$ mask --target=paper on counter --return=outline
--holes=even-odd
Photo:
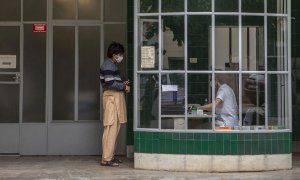
[[[178,85],[162,85],[162,90],[163,92],[172,91],[178,91]]]

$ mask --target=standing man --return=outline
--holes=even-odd
[[[122,62],[124,55],[124,47],[119,43],[114,42],[109,45],[107,52],[107,58],[101,66],[100,69],[100,78],[103,89],[103,110],[104,114],[103,119],[103,124],[104,128],[102,142],[102,159],[100,164],[103,166],[108,166],[117,167],[122,161],[114,157],[117,141],[117,137],[120,129],[120,125],[127,122],[126,108],[124,92],[128,93],[130,90],[129,81],[122,81],[118,68],[116,64]]]

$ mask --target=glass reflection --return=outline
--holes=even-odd
[[[268,66],[268,70],[271,71],[282,71],[287,70],[287,41],[287,22],[286,18],[280,17],[268,17]]]
[[[20,27],[16,26],[0,26],[0,55],[15,55],[16,57],[16,68],[0,68],[0,72],[16,72],[20,71]]]
[[[267,12],[270,13],[287,13],[287,0],[267,0]]]
[[[184,43],[183,45],[184,39],[184,17],[182,16],[164,16],[162,17],[163,25],[163,42],[162,46],[163,50],[163,69],[166,70],[183,70],[184,68]]]
[[[237,12],[239,7],[239,5],[238,0],[225,0],[227,1],[221,0],[215,0],[215,11],[218,12]]]
[[[79,5],[78,12],[78,18],[83,20],[86,19],[100,19],[100,3],[102,3],[98,0],[78,0],[78,7]]]
[[[281,75],[271,74],[273,75],[268,75],[268,123],[269,129],[283,129],[288,127],[288,112],[287,99],[286,94],[288,94],[288,80],[287,75]]]
[[[184,115],[184,111],[185,107],[184,108],[185,100],[185,75],[183,74],[177,74],[173,73],[175,74],[162,74],[161,77],[162,94],[161,95],[161,114],[164,115]]]
[[[74,80],[75,68],[75,27],[55,26],[53,29],[53,101],[52,106],[53,110],[52,114],[53,120],[74,120],[74,104],[75,102],[74,91],[75,78]],[[64,74],[64,76],[60,75]]]
[[[107,21],[122,22],[126,22],[127,18],[127,8],[123,8],[126,7],[127,7],[127,0],[105,0],[104,3],[104,20]],[[131,20],[132,22],[130,23],[133,23],[133,19],[134,18],[129,16],[129,18],[133,18]],[[131,26],[132,26],[133,29],[133,25],[128,25]],[[113,8],[113,12],[112,10]],[[119,13],[116,13],[117,12]]]
[[[21,19],[21,1],[19,0],[12,0],[6,1],[2,0],[1,2],[0,0],[0,21],[20,21]]]
[[[46,21],[47,17],[47,0],[25,0],[27,1],[23,1],[23,19],[26,21]]]
[[[32,31],[32,24],[25,24],[24,27],[24,47],[23,78],[23,122],[45,122],[46,105],[46,43],[46,33],[36,33]]]
[[[189,74],[188,77],[188,107],[187,111],[188,117],[188,129],[212,129],[212,125],[211,123],[212,119],[211,112],[201,110],[199,106],[209,104],[207,103],[211,101],[211,88],[209,84],[209,77],[211,77],[207,74]]]
[[[242,127],[246,130],[255,129],[255,130],[264,129],[265,121],[265,75],[263,74],[244,74],[242,77],[243,88],[242,101],[242,115],[243,119],[242,124],[246,127]]]
[[[0,113],[0,123],[19,123],[19,97],[20,99],[19,92],[19,88],[20,88],[19,84],[0,84],[0,108],[1,106]]]
[[[238,17],[236,16],[216,16],[215,41],[215,67],[217,70],[234,71],[238,71],[239,69],[239,38],[238,21]]]
[[[158,61],[159,49],[158,51],[159,45],[159,30],[158,17],[141,17],[139,22],[141,27],[140,32],[140,42],[141,46],[139,49],[139,56],[140,62],[139,60],[138,65],[139,69],[146,70],[157,70],[158,68]]]
[[[57,0],[53,0],[53,19],[75,19],[76,1],[74,0],[63,0],[65,1]]]
[[[193,12],[211,12],[211,0],[189,0],[188,3],[188,11]]]
[[[242,0],[242,12],[247,12],[262,13],[264,12],[264,0]]]
[[[261,71],[265,70],[265,60],[264,31],[264,17],[254,16],[243,16],[242,19],[242,70],[247,71]]]
[[[162,0],[162,12],[183,12],[184,10],[184,0]]]
[[[99,53],[100,45],[100,27],[89,27],[87,26],[83,27],[79,27],[78,39],[79,43],[78,47],[79,55],[79,65],[78,100],[78,120],[100,120],[100,111],[99,113],[100,108],[99,95],[100,89],[99,85],[100,83],[99,78],[94,75],[98,70],[98,67],[100,67],[99,58],[100,60],[100,51]],[[88,63],[86,62],[87,58],[89,61]]]
[[[208,70],[212,68],[208,66],[211,64],[211,47],[209,39],[210,35],[211,21],[211,16],[188,16],[188,70]]]
[[[139,122],[138,127],[141,128],[158,128],[158,114],[159,116],[158,107],[158,98],[159,94],[158,85],[158,74],[141,74],[139,78],[139,86],[138,91],[140,99],[139,100]]]
[[[140,0],[140,12],[143,13],[153,13],[158,12],[158,0]]]

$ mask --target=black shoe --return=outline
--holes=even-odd
[[[101,166],[108,166],[113,167],[117,167],[120,165],[118,163],[111,160],[112,161],[103,161],[99,164],[101,164]]]
[[[122,163],[122,160],[115,158],[114,157],[111,161],[119,164]]]

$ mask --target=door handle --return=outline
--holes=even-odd
[[[16,81],[14,82],[18,82],[19,84],[20,80],[20,74],[19,73],[17,74],[12,78]]]

